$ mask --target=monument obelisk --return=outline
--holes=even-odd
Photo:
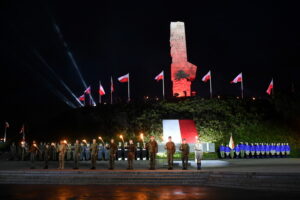
[[[194,65],[188,62],[187,59],[186,39],[185,34],[185,27],[184,22],[171,22],[170,29],[170,37],[171,55],[172,59],[171,70],[171,79],[173,83],[173,96],[182,97],[191,96],[191,82],[195,79],[196,75],[197,66]]]

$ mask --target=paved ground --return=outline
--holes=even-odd
[[[224,160],[206,160],[202,161],[203,171],[233,172],[267,172],[290,173],[300,173],[300,159],[290,158],[281,158],[277,159],[246,159]],[[30,161],[0,161],[0,170],[25,170],[30,168]],[[149,165],[149,161],[135,161],[134,166],[135,170],[147,170]],[[108,161],[97,161],[97,170],[106,170],[108,167]],[[127,168],[127,161],[116,161],[116,170],[123,170]],[[165,160],[158,160],[157,165],[157,169],[162,171],[167,169],[166,162]],[[90,167],[90,161],[84,161],[80,163],[80,170],[88,170]],[[53,170],[57,168],[58,164],[59,163],[51,161],[49,165],[49,169]],[[73,161],[67,161],[65,167],[66,170],[71,170],[73,166]],[[174,170],[181,170],[181,162],[175,160],[175,165]],[[37,169],[43,169],[43,162],[39,161],[35,163]],[[189,169],[192,170],[196,170],[194,161],[190,161],[191,165]]]

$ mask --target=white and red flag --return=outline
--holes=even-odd
[[[169,136],[171,136],[174,143],[181,143],[182,141],[182,139],[186,139],[187,143],[195,143],[195,137],[199,135],[198,134],[195,124],[196,123],[192,120],[185,120],[171,119],[173,120],[167,119],[169,120],[163,120],[163,139],[165,143],[167,141]]]
[[[101,96],[105,95],[105,91],[102,85],[101,84],[100,82],[99,89],[99,95]]]
[[[124,83],[128,82],[129,80],[129,73],[127,74],[122,76],[118,78],[119,82]]]
[[[235,79],[230,82],[233,83],[243,82],[243,77],[241,72],[236,78],[233,78]]]
[[[232,135],[231,133],[229,144],[229,147],[232,149],[234,149],[235,146]]]
[[[91,94],[91,87],[90,86],[83,92],[86,94]]]
[[[155,80],[158,81],[164,79],[164,71],[163,71],[155,77]]]
[[[81,101],[85,101],[85,95],[84,94],[82,95],[78,98],[80,102]]]
[[[272,95],[271,94],[273,90],[274,85],[273,82],[273,78],[270,83],[266,92],[268,95]]]
[[[128,103],[130,100],[130,84],[129,73],[127,74],[122,76],[118,78],[118,81],[122,83],[126,83],[127,81],[128,85]]]
[[[202,79],[203,82],[206,82],[211,79],[211,71],[209,71]]]

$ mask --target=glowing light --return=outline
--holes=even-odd
[[[64,140],[63,143],[67,144],[67,140]]]
[[[86,143],[88,142],[84,139],[83,138],[82,142]]]
[[[144,136],[142,132],[140,135],[141,140],[144,142]]]

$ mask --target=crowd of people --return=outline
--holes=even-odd
[[[229,145],[224,146],[222,143],[219,148],[220,157],[224,159],[227,158],[232,158],[230,159],[237,158],[285,158],[289,156],[291,151],[291,149],[288,143],[252,143],[244,142],[246,143],[241,142],[241,143],[237,145],[233,148],[229,147]]]
[[[40,142],[38,145],[35,140],[29,145],[26,141],[21,141],[19,145],[13,142],[10,146],[10,160],[22,160],[20,161],[30,160],[31,164],[31,169],[35,169],[35,161],[44,161],[44,169],[48,169],[48,161],[59,161],[59,169],[64,169],[64,161],[74,161],[74,165],[73,169],[78,169],[80,161],[91,161],[91,169],[96,169],[96,161],[99,160],[109,161],[109,169],[114,169],[115,164],[115,160],[128,160],[128,169],[133,169],[133,160],[150,160],[150,168],[148,169],[154,170],[156,165],[155,161],[158,150],[158,145],[153,135],[151,137],[148,143],[143,142],[134,144],[133,141],[115,143],[114,139],[110,139],[110,143],[99,142],[95,139],[90,143],[85,140],[81,141],[77,140],[74,144],[68,143],[65,139],[57,143],[46,143]],[[165,146],[166,153],[167,153],[168,167],[169,171],[173,169],[173,158],[176,151],[176,147],[170,135]],[[183,139],[179,149],[181,151],[182,163],[182,169],[185,170],[188,168],[188,161],[190,150],[189,144]],[[197,169],[201,170],[201,160],[203,156],[202,144],[201,144],[200,140],[196,139],[195,149],[195,157],[197,164]]]

